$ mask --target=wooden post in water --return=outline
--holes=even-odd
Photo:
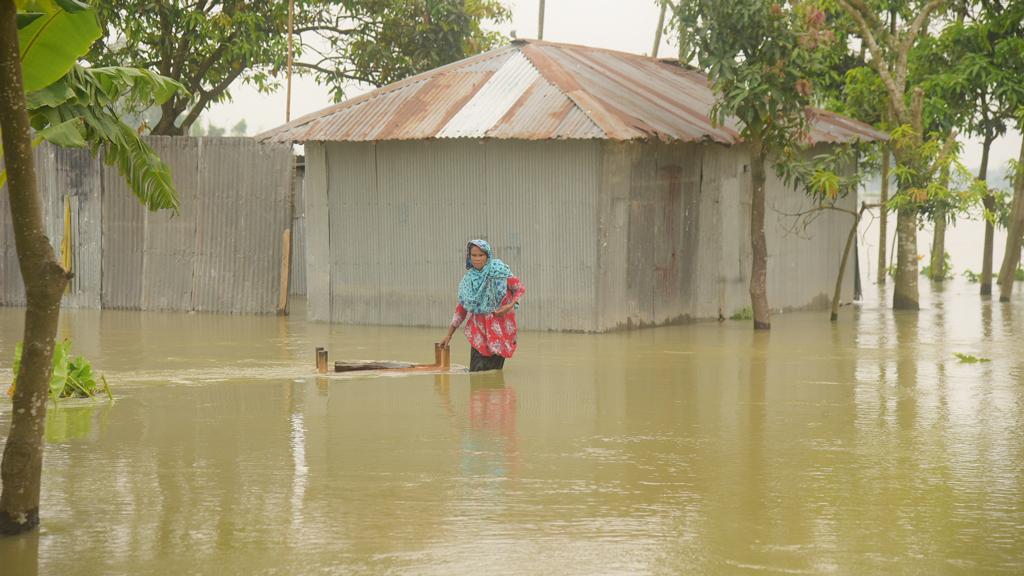
[[[322,347],[316,347],[316,367],[318,373],[323,374],[327,372],[328,364],[328,353],[326,349]]]
[[[280,275],[279,299],[277,311],[277,315],[287,315],[287,310],[290,274],[290,267],[291,229],[289,228],[283,232],[282,239],[282,261]]]

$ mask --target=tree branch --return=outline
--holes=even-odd
[[[194,74],[193,80],[190,84],[190,90],[195,91],[200,90],[202,81],[211,67],[217,62],[229,46],[231,41],[235,34],[233,31],[210,55],[200,66]]]
[[[872,64],[880,76],[888,91],[891,103],[898,120],[903,123],[907,112],[903,101],[904,87],[896,83],[886,65],[885,55],[875,38],[874,33],[865,18],[865,13],[872,13],[865,8],[864,12],[850,4],[859,0],[838,0],[839,5],[854,19],[860,29],[863,40],[867,43],[872,56]],[[863,7],[863,3],[858,4]]]
[[[898,59],[896,68],[897,82],[900,85],[905,85],[906,79],[908,72],[908,58],[910,50],[917,37],[927,24],[932,12],[936,10],[946,0],[931,0],[922,10],[917,16],[908,28],[903,38],[898,44]]]
[[[929,174],[934,174],[952,153],[957,141],[958,134],[956,130],[952,130],[949,134],[940,152],[929,168]]]
[[[358,28],[354,28],[344,29],[333,26],[318,25],[316,26],[307,26],[293,29],[293,34],[299,35],[306,32],[324,32],[322,31],[332,32],[339,35],[349,35],[361,32]]]
[[[181,124],[182,130],[187,130],[203,111],[208,104],[230,86],[230,85],[246,68],[247,63],[243,61],[236,71],[226,77],[219,83],[208,91],[200,91],[201,94],[199,99],[193,106]]]

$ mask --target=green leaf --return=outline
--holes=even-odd
[[[70,345],[69,341],[65,340],[55,344],[53,352],[53,371],[49,386],[50,395],[55,401],[62,396],[68,375],[68,349]]]
[[[148,71],[121,67],[85,68],[76,65],[60,80],[45,88],[30,95],[30,117],[32,126],[49,139],[61,139],[60,144],[68,146],[91,146],[94,152],[103,148],[106,164],[117,165],[135,195],[151,210],[166,209],[178,210],[178,201],[170,169],[149,146],[142,141],[134,129],[121,121],[121,110],[140,110],[162,101],[178,90],[185,91],[180,83]],[[72,128],[78,128],[81,139],[77,140]]]
[[[66,102],[75,96],[74,92],[65,80],[61,79],[39,90],[31,92],[26,94],[26,107],[29,111],[45,106],[52,107],[56,107]]]
[[[74,13],[90,9],[89,3],[78,0],[54,0],[59,7],[70,13]]]
[[[24,13],[26,12],[20,12],[16,14],[16,26],[19,30],[26,27],[38,18],[44,16],[44,13],[40,12]]]
[[[134,130],[118,121],[118,125],[105,127],[111,132],[116,132],[116,136],[104,141],[105,162],[111,165],[116,164],[133,192],[144,205],[151,211],[162,209],[171,209],[177,212],[179,204],[170,169],[150,146],[141,140]]]
[[[87,147],[87,143],[84,136],[83,122],[81,118],[73,118],[59,124],[49,126],[39,131],[37,135],[54,144],[65,147],[82,148]]]
[[[66,0],[58,2],[59,6],[18,31],[25,92],[37,91],[62,77],[89,49],[92,43],[102,35],[94,10],[82,8],[79,3]],[[73,4],[76,9],[68,10]]]

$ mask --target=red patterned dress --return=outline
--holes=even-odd
[[[464,332],[472,347],[481,355],[488,356],[498,355],[507,358],[511,358],[516,350],[518,330],[514,308],[505,314],[500,316],[490,313],[482,315],[468,313],[461,303],[456,308],[452,321],[451,326],[457,328],[469,317]],[[502,301],[501,306],[511,303],[516,303],[525,292],[525,288],[520,280],[514,276],[509,276],[507,280],[507,293]]]

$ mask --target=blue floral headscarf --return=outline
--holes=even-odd
[[[507,278],[512,275],[511,269],[502,261],[491,257],[491,247],[487,241],[480,239],[474,239],[467,244],[465,264],[467,271],[459,285],[459,301],[467,311],[473,314],[487,314],[492,313],[499,307],[507,292]],[[470,255],[471,246],[476,246],[487,254],[488,258],[486,263],[479,271],[472,266]]]

